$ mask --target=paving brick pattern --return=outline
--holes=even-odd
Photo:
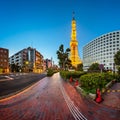
[[[110,92],[105,93],[103,97],[104,97],[104,101],[101,103],[104,105],[110,106],[111,107],[120,109],[120,92],[117,91],[120,91],[120,83],[116,83],[110,88],[109,92],[110,90]],[[113,91],[114,91],[114,92],[113,93]]]
[[[83,97],[77,92],[76,93],[76,89],[72,89],[75,88],[70,84],[68,82],[64,82],[63,80],[63,85],[66,91],[70,97],[71,99],[81,112],[88,120],[120,120],[120,109],[116,109],[100,103],[101,104],[99,104],[95,102],[90,100]],[[108,102],[110,101],[105,101]]]
[[[68,83],[63,81],[59,75],[59,72],[51,77],[47,77],[41,80],[40,81],[29,88],[18,94],[9,98],[4,99],[0,101],[0,120],[75,120],[75,117],[73,117],[75,114],[71,114],[78,110],[77,114],[81,114],[86,117],[85,118],[77,119],[76,117],[76,120],[120,120],[120,111],[115,109],[104,106],[105,105],[98,104],[83,97],[79,94],[73,86]]]
[[[74,120],[74,119],[68,108],[66,103],[64,99],[61,91],[59,85],[60,84],[58,79],[55,77],[57,77],[56,75],[52,77],[51,78],[47,77],[43,79],[37,83],[32,87],[29,88],[23,92],[13,97],[7,99],[1,100],[0,101],[0,120]]]

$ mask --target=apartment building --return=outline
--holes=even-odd
[[[34,48],[29,47],[27,48],[26,48],[20,51],[13,55],[9,58],[9,63],[11,67],[13,64],[17,65],[19,69],[18,71],[21,72],[19,71],[30,72],[34,72],[39,73],[43,71],[43,55]]]
[[[8,73],[9,71],[9,61],[8,63],[9,58],[8,60],[9,54],[9,50],[5,48],[0,48],[0,74],[3,73]]]

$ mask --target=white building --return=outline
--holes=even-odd
[[[119,31],[115,31],[105,34],[102,35],[93,40],[83,47],[83,68],[86,72],[87,70],[91,64],[96,62],[100,64],[103,64],[106,70],[110,70],[114,71],[115,70],[114,61],[114,56],[117,51],[120,50],[120,29]]]

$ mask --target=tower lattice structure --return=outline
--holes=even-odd
[[[78,42],[76,36],[76,21],[74,16],[74,12],[73,14],[72,23],[71,24],[72,28],[71,35],[70,48],[71,52],[70,50],[70,58],[72,65],[72,66],[77,67],[78,64],[82,64],[82,60],[80,58],[78,51]]]

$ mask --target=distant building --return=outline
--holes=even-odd
[[[47,68],[52,68],[52,59],[45,59],[44,62],[44,70],[49,69]]]
[[[37,73],[39,73],[43,72],[43,62],[44,64],[43,55],[41,53],[36,50],[35,51],[35,56],[34,67],[33,71]]]
[[[0,48],[0,73],[8,73],[9,71],[9,61],[8,63],[9,58],[8,60],[9,54],[9,50],[5,48]]]
[[[87,71],[91,64],[94,63],[98,63],[104,66],[105,69],[108,70],[116,71],[115,65],[114,62],[114,56],[117,51],[120,50],[120,31],[115,31],[105,34],[102,35],[93,40],[83,47],[83,68],[86,72]]]
[[[19,71],[29,72],[33,72],[40,73],[43,71],[43,55],[34,48],[29,47],[27,48],[26,48],[20,51],[13,55],[9,58],[9,62],[10,66],[14,64],[18,66],[19,66]]]

